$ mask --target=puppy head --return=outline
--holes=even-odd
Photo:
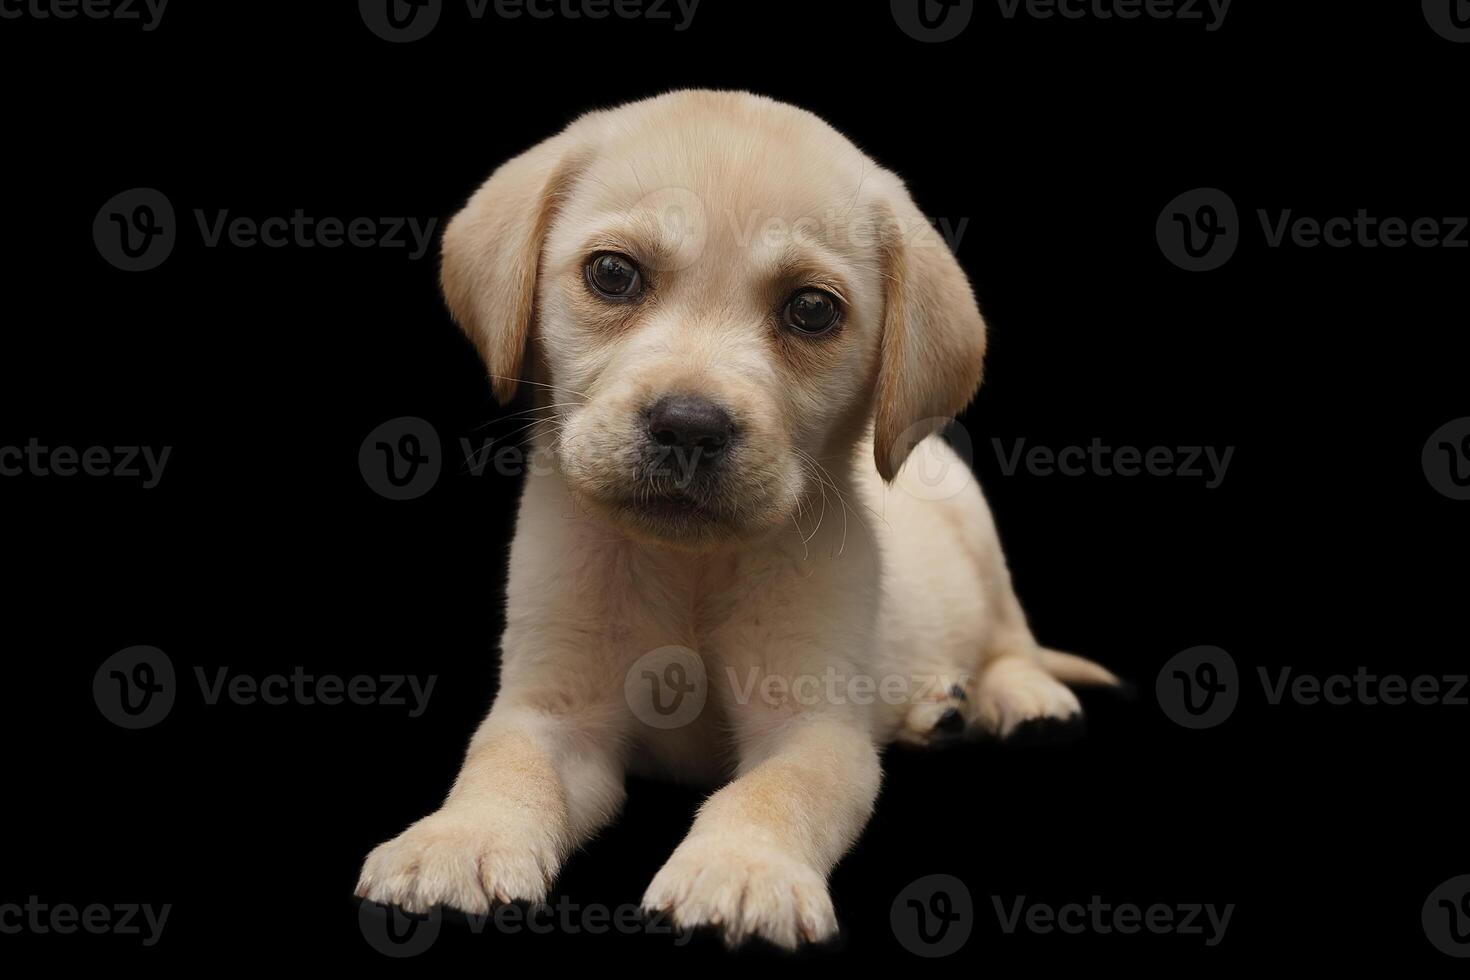
[[[442,280],[451,311],[482,352],[498,398],[508,403],[522,378],[537,377],[537,399],[552,417],[550,443],[571,490],[607,519],[638,536],[698,547],[787,527],[807,493],[820,493],[821,467],[837,467],[871,423],[877,470],[891,481],[914,445],[967,404],[980,380],[986,332],[966,276],[897,180],[814,115],[743,92],[677,92],[586,117],[496,171],[445,231]]]

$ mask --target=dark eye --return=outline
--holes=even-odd
[[[837,300],[829,293],[816,289],[806,289],[798,292],[789,299],[784,312],[786,324],[796,331],[810,335],[817,335],[827,332],[837,323],[839,312]]]
[[[636,264],[626,256],[616,253],[600,253],[592,258],[586,268],[587,280],[595,291],[607,298],[621,300],[634,298],[641,292],[643,284],[642,277]]]

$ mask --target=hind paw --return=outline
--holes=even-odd
[[[964,688],[958,684],[952,684],[941,698],[916,704],[911,708],[897,737],[904,744],[922,747],[934,747],[956,741],[963,737],[969,724],[969,698]]]
[[[1080,722],[1082,710],[1075,693],[1031,660],[1020,657],[1007,657],[993,663],[981,678],[975,698],[975,719],[982,729],[1003,739],[1018,735],[1050,729],[1065,729]]]

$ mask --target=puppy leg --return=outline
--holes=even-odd
[[[1037,644],[1006,573],[998,582],[1001,588],[996,628],[981,669],[973,704],[973,717],[983,731],[1009,739],[1023,726],[1036,726],[1074,728],[1081,720],[1081,704],[1066,684],[1118,686],[1118,678],[1101,666],[1078,656],[1044,648]]]
[[[642,901],[647,909],[666,911],[682,927],[719,926],[732,946],[753,935],[786,948],[831,938],[838,930],[825,876],[855,840],[870,815],[880,780],[879,758],[868,733],[856,725],[834,718],[799,718],[742,744],[742,775],[707,799],[687,836],[653,880]]]
[[[1038,657],[1031,655],[1009,655],[1001,657],[990,664],[980,678],[975,699],[975,722],[986,732],[1005,738],[1015,735],[1021,726],[1039,722],[1070,723],[1080,720],[1082,709],[1076,695],[1042,667]]]
[[[615,816],[624,796],[622,764],[614,740],[571,717],[556,716],[502,695],[473,739],[458,778],[442,808],[375,849],[366,859],[356,891],[360,897],[421,913],[440,903],[471,913],[484,913],[496,902],[545,900],[550,884],[567,855]]]
[[[895,734],[896,741],[906,745],[918,747],[933,747],[957,740],[965,734],[972,713],[970,691],[964,677],[955,676],[951,678],[942,677],[935,683],[928,685],[924,696],[909,708],[901,726]]]
[[[896,739],[909,745],[932,746],[958,739],[973,725],[989,734],[1008,739],[1024,726],[1071,727],[1081,720],[1081,704],[1066,684],[1117,686],[1120,680],[1103,667],[1081,657],[1040,647],[1033,638],[1016,603],[999,625],[999,633],[984,655],[974,659],[976,673],[965,682],[952,684],[910,708]]]
[[[922,747],[936,747],[960,739],[973,727],[992,735],[1010,739],[1022,726],[1038,723],[1065,725],[1080,721],[1081,707],[1074,693],[1043,669],[1034,654],[1005,655],[989,662],[978,679],[970,688],[956,684],[942,694],[912,706],[895,738],[903,744]]]

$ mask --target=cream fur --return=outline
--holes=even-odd
[[[586,116],[496,172],[445,232],[443,280],[450,308],[483,353],[501,399],[530,383],[541,415],[533,440],[557,465],[527,477],[511,554],[501,688],[444,806],[368,856],[357,893],[417,910],[441,903],[476,912],[499,900],[543,900],[565,856],[618,815],[627,770],[721,785],[643,896],[683,925],[718,925],[732,943],[754,935],[787,947],[831,937],[838,928],[824,879],[866,825],[880,783],[879,749],[893,740],[923,743],[950,707],[973,725],[1004,736],[1028,720],[1076,715],[1079,702],[1061,681],[1111,683],[1102,667],[1037,646],[1014,594],[986,501],[966,465],[931,433],[969,401],[979,383],[986,332],[966,277],[896,179],[807,112],[747,93],[685,91]],[[666,391],[697,391],[732,407],[742,439],[708,522],[648,515],[626,499],[641,406]],[[662,730],[639,718],[624,693],[638,659],[673,644],[696,652],[706,671],[708,704],[688,725]],[[820,340],[783,336],[772,312],[794,285],[818,282],[846,300],[841,331]],[[594,298],[581,274],[591,252],[614,247],[635,257],[654,283],[646,302],[620,308]],[[840,694],[799,695],[802,679],[836,676]],[[898,696],[865,698],[858,692],[896,680]]]

